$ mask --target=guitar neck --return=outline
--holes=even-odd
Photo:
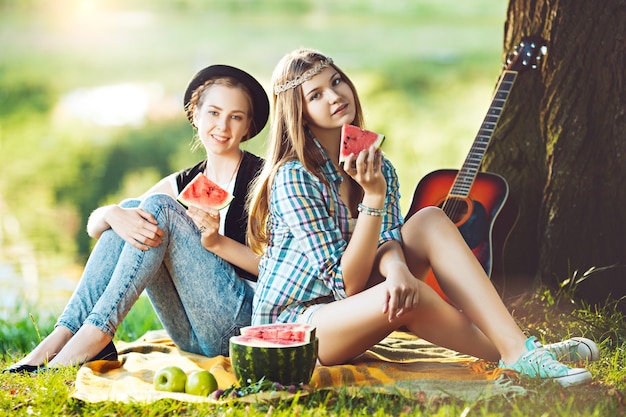
[[[480,167],[487,148],[490,142],[504,106],[508,98],[513,85],[518,75],[518,71],[505,70],[499,80],[493,99],[479,131],[471,146],[470,151],[457,175],[448,196],[467,197],[473,184]]]

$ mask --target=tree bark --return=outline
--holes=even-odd
[[[520,211],[518,221],[507,243],[504,261],[507,287],[514,292],[536,279],[554,286],[578,271],[578,276],[591,267],[617,266],[592,274],[578,286],[578,294],[591,303],[604,301],[609,296],[616,299],[626,294],[626,0],[579,1],[565,0],[510,0],[504,32],[505,55],[526,35],[540,36],[547,41],[548,51],[538,71],[520,74],[509,97],[483,163],[484,170],[498,173],[505,177]]]

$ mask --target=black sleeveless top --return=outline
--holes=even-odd
[[[230,205],[225,219],[224,232],[225,236],[233,239],[243,244],[246,244],[246,238],[248,214],[245,204],[250,185],[262,167],[263,159],[247,151],[243,151],[242,160],[237,175],[233,192],[234,198]],[[176,182],[179,191],[192,181],[198,173],[205,171],[207,161],[204,160],[194,166],[180,171],[176,176]],[[257,281],[257,276],[249,273],[233,265],[238,275],[243,278],[252,281]]]

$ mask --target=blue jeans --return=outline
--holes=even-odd
[[[163,241],[158,247],[142,251],[125,242],[112,230],[105,231],[96,244],[87,262],[81,279],[57,323],[75,333],[87,322],[113,337],[119,325],[145,289],[164,328],[177,346],[183,350],[208,356],[227,355],[229,338],[239,333],[239,329],[250,324],[253,290],[235,272],[231,265],[202,246],[200,240],[200,232],[193,222],[185,213],[184,207],[171,197],[164,194],[155,194],[143,200],[125,200],[121,206],[127,208],[139,206],[153,215],[164,232]]]

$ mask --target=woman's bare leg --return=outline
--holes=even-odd
[[[432,267],[439,284],[449,298],[487,337],[495,346],[506,363],[515,362],[526,350],[525,345],[526,337],[512,317],[478,261],[468,247],[456,227],[441,210],[432,207],[421,210],[409,219],[402,229],[403,245],[405,256],[410,270],[423,271],[425,265]],[[470,345],[474,341],[466,340]]]
[[[30,365],[34,366],[45,365],[54,358],[55,358],[69,340],[73,337],[73,333],[65,327],[61,326],[57,326],[48,336],[41,341],[38,346],[21,360],[13,366],[26,365]]]
[[[315,313],[311,323],[316,326],[320,343],[318,356],[321,363],[328,365],[344,363],[362,353],[398,328],[405,326],[413,333],[435,344],[464,353],[494,361],[499,359],[499,354],[492,343],[469,321],[467,317],[442,299],[438,294],[424,283],[420,283],[420,298],[419,305],[390,322],[387,314],[381,310],[386,297],[385,283],[381,283],[349,298],[326,304]]]
[[[79,330],[65,345],[57,355],[50,362],[48,366],[53,367],[79,365],[89,360],[98,354],[112,339],[109,335],[103,332],[93,325],[86,323]]]
[[[444,291],[460,310],[444,301],[435,291],[420,281],[418,305],[390,322],[381,309],[386,297],[385,282],[381,283],[351,297],[325,305],[316,312],[312,319],[313,324],[317,326],[320,343],[319,359],[322,363],[329,364],[342,363],[360,354],[398,328],[404,326],[417,335],[437,345],[492,361],[501,359],[509,363],[515,362],[526,350],[525,343],[526,337],[511,316],[479,263],[469,249],[457,229],[442,211],[434,207],[422,210],[410,218],[402,229],[404,254],[409,268],[415,276],[422,277],[431,265]]]

